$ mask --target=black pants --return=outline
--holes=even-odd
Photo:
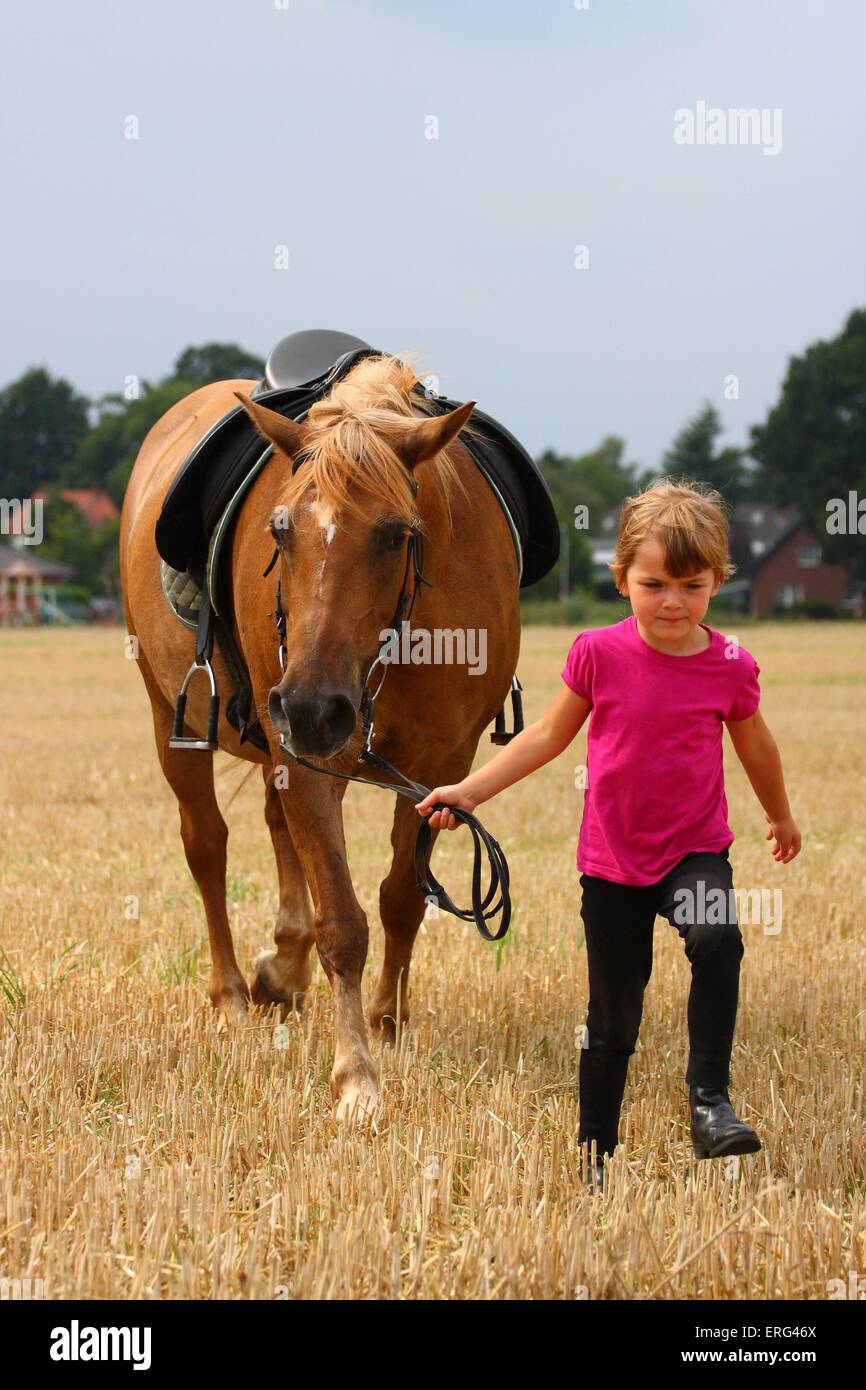
[[[726,848],[722,853],[690,852],[658,882],[647,886],[624,885],[583,873],[580,878],[589,978],[587,1026],[580,1055],[580,1142],[595,1140],[598,1154],[612,1153],[618,1139],[618,1125],[629,1060],[637,1040],[642,1013],[644,991],[651,975],[654,918],[664,915],[681,934],[692,974],[688,1005],[689,1059],[685,1079],[687,1085],[727,1087],[737,1007],[740,962],[745,951],[732,892],[732,873]]]

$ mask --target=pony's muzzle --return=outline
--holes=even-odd
[[[329,758],[342,749],[355,728],[357,713],[355,706],[348,697],[340,693],[325,693],[275,687],[270,692],[268,704],[271,721],[280,734],[290,739],[293,751],[300,755]]]

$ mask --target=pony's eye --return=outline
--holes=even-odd
[[[381,556],[392,555],[404,548],[412,533],[408,525],[396,517],[382,518],[375,527],[370,537],[369,545],[371,554]]]
[[[385,535],[381,542],[382,548],[386,553],[395,552],[401,549],[405,546],[408,536],[407,532],[396,531]]]

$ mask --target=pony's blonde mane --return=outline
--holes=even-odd
[[[296,474],[288,480],[280,501],[291,512],[306,490],[314,487],[319,501],[360,517],[365,512],[357,493],[364,492],[410,524],[421,522],[415,507],[409,470],[393,446],[395,416],[402,420],[415,414],[411,392],[421,378],[409,364],[397,357],[378,355],[362,358],[326,397],[312,406],[304,422],[304,451],[310,451]],[[453,524],[450,499],[455,486],[468,496],[449,449],[436,456],[435,478],[441,487],[450,530]]]

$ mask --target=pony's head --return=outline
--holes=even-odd
[[[342,750],[352,734],[367,674],[380,651],[406,579],[411,588],[412,567],[406,563],[413,529],[426,536],[432,519],[451,533],[453,487],[463,488],[454,460],[445,452],[468,421],[475,403],[471,401],[446,415],[426,418],[415,414],[411,394],[420,377],[401,359],[384,355],[364,358],[298,424],[239,393],[235,393],[261,433],[285,459],[285,482],[268,524],[277,549],[282,605],[286,620],[286,650],[284,674],[269,696],[269,714],[274,726],[295,753],[331,758]],[[419,474],[420,465],[436,459],[436,466]]]

